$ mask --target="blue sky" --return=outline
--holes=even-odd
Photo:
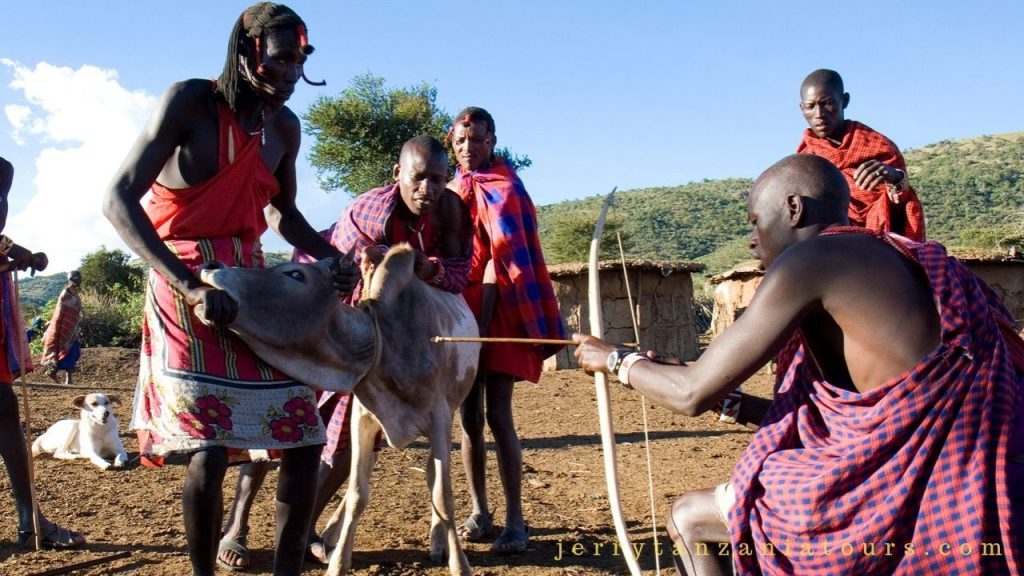
[[[601,194],[609,189],[675,185],[706,178],[751,177],[794,149],[805,125],[797,107],[799,83],[814,68],[838,69],[852,98],[846,115],[879,129],[905,149],[943,140],[1024,130],[1023,3],[1018,1],[813,3],[779,2],[590,1],[436,2],[301,0],[289,3],[307,22],[316,52],[306,65],[309,78],[328,80],[327,87],[300,86],[289,106],[301,114],[317,96],[338,94],[358,74],[373,72],[395,87],[430,82],[438,88],[438,104],[453,114],[466,105],[484,106],[495,115],[499,142],[535,161],[522,176],[537,205]],[[19,242],[50,254],[54,270],[67,270],[98,246],[124,247],[99,212],[103,193],[158,96],[175,80],[216,76],[222,68],[230,28],[248,2],[216,0],[141,1],[137,0],[6,2],[0,62],[0,153],[17,166],[7,232]],[[336,218],[350,197],[321,191],[306,160],[309,139],[305,140],[299,170],[299,204],[314,227],[324,228]],[[268,250],[282,250],[286,246],[271,230],[263,239]]]

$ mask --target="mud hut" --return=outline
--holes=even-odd
[[[952,248],[948,252],[964,263],[987,283],[1003,300],[1015,320],[1018,330],[1024,327],[1024,260],[1017,254],[994,250],[972,250]]]
[[[734,322],[743,312],[749,304],[763,276],[763,271],[757,261],[750,261],[739,264],[725,273],[713,276],[708,281],[708,286],[713,287],[713,300],[714,304],[710,331],[712,337],[719,335]]]
[[[693,304],[693,285],[691,274],[705,270],[702,264],[675,260],[665,261],[634,259],[626,262],[630,290],[637,310],[640,329],[640,343],[643,347],[677,355],[686,360],[697,358],[698,349]],[[602,296],[602,307],[605,339],[614,342],[634,342],[635,340],[622,264],[618,261],[602,261],[598,267]],[[553,282],[562,315],[570,332],[589,332],[588,281],[588,265],[583,263],[548,266],[548,270]],[[577,367],[571,346],[546,361],[545,370]]]

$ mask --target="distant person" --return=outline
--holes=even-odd
[[[82,308],[79,292],[83,276],[77,269],[68,273],[68,281],[58,298],[51,320],[44,336],[44,349],[42,361],[47,376],[52,380],[59,383],[57,376],[59,370],[65,371],[65,385],[72,385],[72,373],[80,356],[80,327]]]
[[[796,152],[819,156],[831,162],[842,172],[848,183],[851,195],[849,213],[850,223],[876,231],[892,232],[922,242],[925,237],[925,220],[921,203],[909,182],[905,160],[896,145],[882,134],[858,122],[844,119],[844,112],[850,101],[850,95],[844,91],[843,80],[837,72],[820,68],[808,75],[802,83],[800,108],[809,126],[805,131]]]
[[[32,342],[36,337],[41,335],[45,330],[45,326],[42,317],[35,317],[26,332],[26,337],[29,342]]]
[[[465,286],[469,267],[470,229],[467,215],[459,197],[445,187],[448,174],[448,160],[444,145],[431,136],[417,136],[405,142],[393,170],[394,183],[362,193],[349,203],[337,222],[322,234],[341,252],[353,251],[362,266],[370,267],[379,263],[389,247],[404,241],[416,249],[415,272],[420,279],[438,288],[459,294]],[[327,424],[327,442],[321,454],[318,481],[318,494],[310,531],[310,554],[320,562],[327,563],[329,551],[315,531],[316,521],[330,500],[348,477],[351,459],[351,394],[326,393],[320,397],[321,415]],[[269,466],[265,463],[253,463],[241,466],[238,485],[225,528],[224,540],[244,538],[248,531],[248,518],[254,494],[259,488]],[[354,306],[358,301],[363,287],[360,281],[350,301]],[[308,255],[296,253],[297,260],[309,261]],[[224,551],[221,558],[226,558],[231,551]]]
[[[197,272],[205,266],[263,267],[260,237],[269,224],[288,242],[319,259],[343,256],[311,228],[296,206],[295,162],[299,153],[301,129],[299,119],[285,104],[304,75],[304,63],[312,51],[304,21],[288,6],[263,2],[243,10],[231,33],[223,71],[217,80],[191,79],[173,84],[161,99],[142,134],[115,175],[105,200],[105,213],[126,243],[151,266],[144,312],[141,366],[131,426],[139,436],[140,453],[156,457],[177,452],[190,455],[182,499],[185,534],[194,576],[214,574],[223,509],[222,483],[229,459],[228,449],[282,449],[277,492],[274,575],[295,576],[301,571],[308,527],[315,502],[317,461],[324,439],[324,427],[317,416],[314,391],[263,362],[238,338],[226,329],[237,315],[238,304],[223,291],[203,283]],[[343,262],[334,279],[341,292],[350,292],[358,271]],[[152,194],[144,209],[139,201],[151,190]]]
[[[34,549],[35,543],[32,492],[27,445],[21,425],[18,400],[13,389],[13,382],[19,376],[32,370],[28,344],[21,321],[20,306],[16,299],[16,288],[12,271],[29,269],[41,271],[47,267],[48,259],[44,253],[35,253],[15,243],[3,233],[8,215],[8,195],[12,186],[14,169],[10,162],[0,156],[0,264],[5,264],[5,271],[0,274],[0,356],[0,453],[9,477],[18,518],[16,545],[24,549]],[[39,518],[40,536],[42,547],[60,549],[81,547],[85,542],[85,537],[80,533],[61,526],[45,518],[40,511]]]
[[[473,246],[468,285],[463,293],[479,324],[481,336],[565,339],[565,330],[540,245],[535,207],[510,162],[494,154],[496,135],[494,118],[483,108],[469,107],[457,114],[449,136],[457,164],[455,177],[449,186],[460,195],[472,218]],[[464,541],[480,541],[493,530],[493,516],[487,503],[484,428],[485,417],[494,438],[505,502],[505,527],[490,548],[494,554],[517,554],[527,550],[529,535],[522,509],[522,452],[512,415],[512,396],[516,380],[539,381],[543,361],[563,347],[512,343],[487,343],[482,346],[477,382],[462,406],[462,454],[473,505],[472,513],[458,530]]]
[[[1024,508],[1024,344],[1015,333],[1013,319],[996,295],[937,242],[918,243],[899,236],[847,225],[849,194],[846,182],[832,164],[813,156],[796,154],[777,162],[755,181],[747,201],[751,249],[768,270],[747,311],[694,362],[670,366],[578,333],[576,356],[584,370],[615,372],[621,382],[642,392],[647,399],[690,417],[704,413],[774,356],[779,360],[775,395],[762,417],[746,414],[761,423],[727,483],[682,495],[674,504],[667,527],[676,547],[675,557],[690,576],[723,574],[716,543],[729,543],[740,574],[1020,574],[1022,512]]]

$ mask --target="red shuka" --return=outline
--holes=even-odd
[[[157,183],[152,184],[152,197],[144,208],[161,240],[230,237],[239,237],[244,244],[258,239],[267,228],[263,210],[273,196],[279,192],[279,183],[260,157],[260,137],[247,135],[240,127],[226,103],[220,102],[218,106],[220,132],[223,136],[219,150],[219,172],[200,184],[185,189],[172,189]]]
[[[836,147],[827,138],[819,138],[809,129],[805,130],[796,152],[816,155],[833,163],[843,174],[849,185],[851,194],[849,212],[849,223],[876,231],[894,232],[916,241],[923,241],[925,237],[925,223],[922,206],[912,186],[902,191],[900,204],[892,204],[888,196],[886,184],[881,184],[870,190],[861,189],[854,183],[853,175],[857,168],[867,161],[873,159],[906,172],[905,160],[896,145],[882,134],[861,123],[847,120],[845,124],[845,131],[840,145]]]

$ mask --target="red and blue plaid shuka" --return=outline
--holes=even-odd
[[[1021,535],[1020,512],[1021,485],[1007,482],[1009,456],[1012,430],[1020,408],[1021,372],[1015,365],[1024,347],[1014,332],[1012,318],[988,287],[937,243],[919,243],[884,233],[877,235],[919,265],[928,278],[941,319],[941,343],[911,371],[867,393],[850,392],[823,381],[805,350],[798,332],[779,356],[779,382],[771,409],[731,476],[738,499],[728,516],[735,563],[740,574],[844,575],[849,574],[954,575],[1020,574]],[[866,232],[856,227],[831,228],[826,233]]]
[[[400,192],[397,183],[370,190],[356,197],[346,207],[338,221],[320,234],[341,252],[346,253],[354,248],[354,256],[358,264],[364,248],[375,245],[389,247],[388,231],[393,222],[393,215],[396,204],[400,199]],[[430,222],[424,222],[417,226],[429,232],[428,237],[417,242],[412,240],[413,247],[430,256],[439,258],[445,274],[432,284],[445,291],[460,293],[465,285],[469,269],[469,253],[471,246],[468,226],[464,226],[464,237],[460,239],[465,250],[462,256],[451,258],[444,258],[441,252],[439,238],[442,229],[438,226],[429,226]],[[306,255],[296,251],[295,259],[304,262],[313,261]],[[421,220],[430,219],[434,214],[428,213],[421,216]],[[353,300],[358,301],[358,288]]]
[[[541,249],[537,227],[536,210],[522,182],[506,159],[497,157],[489,165],[469,174],[458,168],[453,182],[457,183],[457,191],[470,211],[475,226],[481,226],[486,230],[489,246],[486,258],[495,260],[499,298],[497,314],[510,310],[530,338],[547,339],[566,339],[566,332]],[[564,346],[546,345],[540,348],[541,359],[556,353]],[[482,270],[471,270],[470,282],[479,281]],[[482,246],[474,246],[474,251],[480,253]],[[480,242],[480,235],[475,233],[476,243]],[[474,259],[479,259],[480,254],[474,254]]]

